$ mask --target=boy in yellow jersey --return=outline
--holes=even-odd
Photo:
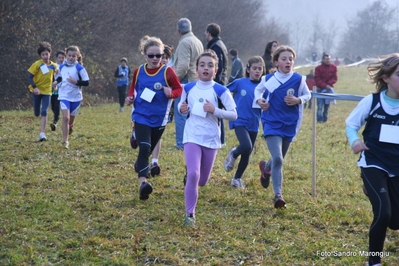
[[[52,92],[52,82],[54,78],[54,74],[58,72],[58,68],[56,64],[50,60],[51,54],[51,45],[47,42],[41,42],[38,47],[37,51],[41,59],[33,63],[28,70],[29,74],[28,80],[29,84],[29,88],[33,93],[33,97],[34,115],[38,118],[41,114],[41,123],[40,128],[39,141],[43,141],[47,140],[45,133],[45,130],[47,122],[47,114],[51,96]]]

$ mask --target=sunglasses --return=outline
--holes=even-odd
[[[164,54],[147,54],[147,57],[151,59],[155,57],[157,58],[161,58],[163,55]]]

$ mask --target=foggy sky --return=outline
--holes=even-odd
[[[365,9],[367,6],[376,1],[366,0],[286,0],[282,1],[274,0],[267,0],[266,3],[268,12],[268,16],[272,16],[278,21],[280,25],[286,25],[289,23],[292,27],[301,23],[301,30],[303,30],[307,36],[312,29],[311,27],[314,16],[318,15],[320,20],[327,27],[330,25],[332,20],[339,29],[337,33],[340,36],[347,28],[347,20],[355,18],[358,12]],[[396,9],[399,5],[399,0],[383,0],[389,5]],[[335,46],[339,45],[339,36],[336,41]]]

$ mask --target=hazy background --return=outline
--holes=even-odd
[[[91,105],[103,102],[114,102],[118,96],[115,84],[114,72],[121,58],[126,56],[132,69],[145,62],[143,56],[138,49],[141,38],[146,35],[159,37],[164,43],[177,46],[180,38],[176,26],[178,19],[185,17],[191,20],[194,33],[206,47],[204,32],[208,24],[213,22],[221,25],[221,36],[228,49],[238,49],[240,58],[245,62],[253,55],[263,55],[268,41],[277,40],[281,43],[293,47],[297,54],[296,65],[303,65],[310,59],[312,52],[317,52],[319,60],[323,52],[331,54],[333,58],[350,58],[348,64],[361,61],[358,57],[375,57],[399,51],[399,23],[398,0],[230,0],[110,0],[40,0],[35,1],[17,0],[0,0],[0,85],[0,110],[32,108],[31,94],[27,88],[27,70],[32,63],[39,59],[37,52],[37,44],[41,41],[51,42],[54,56],[56,50],[61,50],[70,45],[78,45],[81,49],[84,65],[90,75],[90,85],[86,88],[84,104]]]
[[[286,0],[282,1],[268,0],[264,2],[269,15],[275,18],[279,24],[284,25],[290,29],[300,29],[301,34],[308,37],[313,27],[313,20],[317,18],[326,26],[335,25],[337,28],[336,36],[333,47],[329,53],[339,56],[344,56],[337,54],[339,44],[341,41],[343,33],[348,27],[348,20],[352,19],[356,16],[358,12],[366,8],[375,1],[365,0]],[[399,10],[399,0],[381,0],[394,9]],[[305,50],[306,44],[300,44],[301,47],[299,53],[303,52]],[[397,21],[399,21],[399,15],[397,12],[396,15]],[[294,42],[290,45],[295,46]]]

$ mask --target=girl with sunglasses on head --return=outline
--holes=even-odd
[[[161,63],[161,59],[163,55],[164,45],[160,39],[155,37],[144,36],[140,41],[139,51],[145,56],[146,63],[140,66],[134,70],[132,83],[129,92],[128,96],[125,101],[126,105],[134,104],[134,110],[131,117],[134,122],[135,134],[139,149],[138,157],[134,166],[140,181],[139,195],[141,200],[148,199],[153,190],[151,184],[146,181],[149,176],[149,156],[160,139],[163,133],[168,120],[170,107],[174,98],[180,97],[182,90],[180,83],[173,69]]]
[[[374,218],[369,230],[369,265],[381,265],[381,254],[386,254],[383,249],[387,228],[394,230],[399,230],[399,170],[398,166],[399,148],[399,54],[392,54],[383,59],[369,64],[368,69],[370,81],[376,85],[376,93],[371,94],[362,99],[346,120],[346,132],[352,151],[356,154],[361,153],[357,164],[360,168],[364,186],[364,191],[368,197],[372,207]],[[365,125],[363,132],[364,142],[358,136],[358,131]]]

